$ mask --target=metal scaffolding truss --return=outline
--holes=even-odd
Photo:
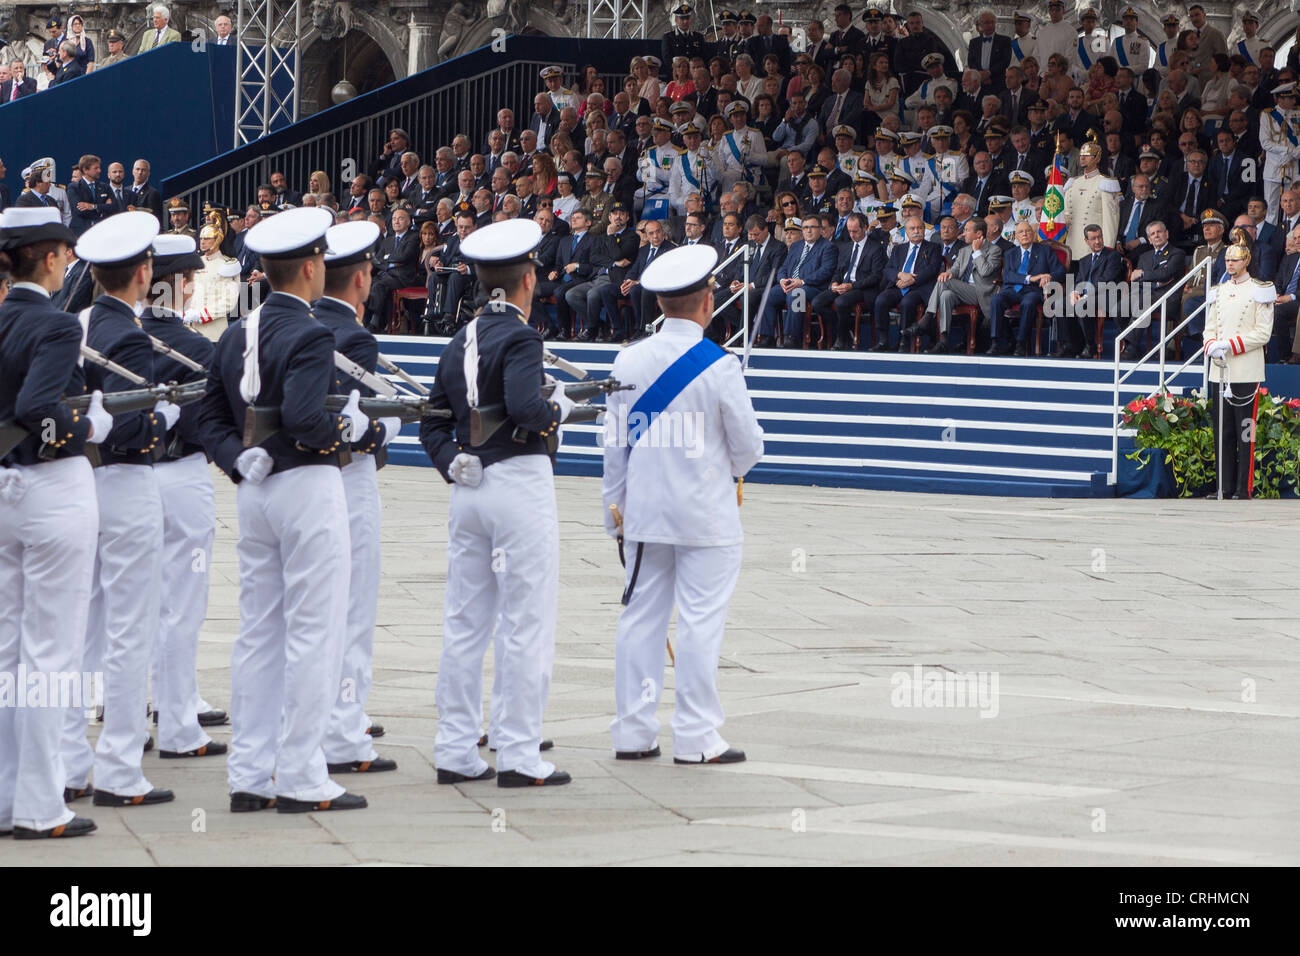
[[[236,33],[238,37],[236,71],[235,146],[251,142],[280,127],[298,121],[299,104],[300,38],[302,31],[302,0],[238,0]]]
[[[646,24],[647,5],[646,0],[588,0],[586,36],[594,38],[645,38]]]

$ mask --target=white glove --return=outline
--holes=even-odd
[[[1208,352],[1209,357],[1213,360],[1221,360],[1228,350],[1228,343],[1221,340],[1213,342],[1209,347]]]
[[[166,429],[169,430],[174,427],[180,416],[181,412],[180,406],[167,401],[159,401],[155,406],[153,412],[156,415],[160,415],[164,418]]]
[[[564,390],[564,382],[559,380],[554,380],[554,388],[549,399],[559,405],[561,415],[560,420],[562,422],[566,420],[575,404],[575,402],[567,397]]]
[[[481,461],[478,457],[467,453],[460,453],[453,460],[449,468],[450,477],[457,484],[472,488],[478,487],[482,480],[483,472]]]
[[[235,468],[243,476],[244,480],[253,485],[258,485],[272,472],[273,461],[269,453],[261,447],[254,447],[246,450],[239,455],[235,462]]]
[[[103,408],[103,392],[96,389],[92,394],[86,413],[93,429],[87,439],[87,443],[96,444],[102,443],[107,437],[113,426],[113,416]]]
[[[400,417],[393,416],[380,418],[379,420],[385,431],[384,444],[386,445],[394,439],[398,434],[402,426],[402,421]]]
[[[351,424],[351,429],[344,439],[349,442],[358,441],[368,428],[368,419],[361,411],[359,405],[360,394],[358,389],[353,389],[350,394],[347,403],[340,413]]]

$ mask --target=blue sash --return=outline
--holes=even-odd
[[[1090,57],[1087,51],[1084,37],[1079,37],[1077,44],[1077,53],[1081,64],[1085,70],[1090,69],[1092,62]]]
[[[650,425],[685,388],[718,360],[730,353],[708,339],[702,339],[672,363],[643,393],[631,409],[628,416],[629,428],[639,428],[638,437],[646,432]],[[629,454],[635,442],[629,437],[627,445]],[[635,423],[645,422],[643,426]]]
[[[1167,41],[1160,43],[1157,52],[1158,60],[1161,66],[1168,66],[1168,61],[1166,51]]]
[[[1297,138],[1286,117],[1278,108],[1271,111],[1270,115],[1280,126],[1285,132],[1290,143],[1293,147],[1297,145]]]
[[[1012,46],[1013,52],[1017,59],[1018,60],[1022,60],[1025,58],[1019,44],[1019,36],[1012,39]]]
[[[1253,65],[1257,65],[1250,53],[1247,44],[1242,40],[1237,43],[1239,53],[1250,63]]]
[[[734,137],[734,131],[727,133],[724,138],[735,160],[743,169],[745,165],[742,159],[741,153],[736,145]]]
[[[683,174],[691,185],[698,191],[700,190],[700,183],[692,171],[688,153],[682,153],[681,158]]]
[[[1119,37],[1114,44],[1116,51],[1118,61],[1120,66],[1128,68],[1129,64],[1126,52],[1124,48],[1123,37]]]

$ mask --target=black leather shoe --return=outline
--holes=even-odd
[[[31,840],[51,838],[67,838],[87,835],[98,828],[92,819],[75,817],[68,823],[44,830],[36,830],[23,827],[15,827],[12,832],[14,839],[19,840]]]
[[[680,758],[674,757],[674,764],[717,764],[742,762],[746,760],[746,754],[742,751],[734,748],[730,748],[721,754],[709,760],[685,760]]]
[[[160,759],[176,759],[190,757],[201,757],[222,755],[226,753],[228,748],[225,743],[210,741],[209,743],[194,750],[181,752],[175,751],[159,750]]]
[[[372,724],[367,730],[367,734],[373,738],[379,738],[385,736],[385,731],[383,725],[377,724]]]
[[[80,788],[73,788],[65,787],[64,794],[64,802],[69,803],[80,799],[94,795],[94,787],[90,783],[85,786]]]
[[[995,343],[991,345],[984,354],[988,356],[999,356],[1007,354],[1007,351]]]
[[[1026,346],[1023,344],[1017,344],[1013,354],[1016,357],[1025,357],[1028,355]]]
[[[1135,348],[1131,348],[1125,347],[1120,355],[1121,361],[1130,362],[1136,362],[1140,356],[1138,350]]]
[[[1282,364],[1295,365],[1300,364],[1300,354],[1293,353],[1282,359]]]
[[[1071,359],[1075,358],[1077,353],[1073,351],[1062,348],[1059,348],[1049,354],[1049,357],[1055,359]]]
[[[338,797],[331,800],[314,801],[296,800],[285,797],[277,797],[275,807],[278,813],[295,813],[318,812],[338,810],[350,810],[366,808],[368,804],[364,796],[346,792]]]
[[[497,786],[503,788],[518,788],[534,786],[554,786],[568,784],[572,779],[569,773],[559,770],[554,770],[547,778],[535,778],[512,770],[503,772],[497,775]]]
[[[576,337],[575,341],[582,342],[593,342],[595,338],[594,334],[589,330],[585,330]]]
[[[114,794],[101,789],[94,792],[93,797],[93,806],[123,807],[157,804],[174,801],[174,795],[171,790],[155,788],[148,793],[136,796],[130,796]]]
[[[327,763],[328,773],[371,773],[393,771],[397,769],[397,762],[390,758],[379,757],[368,761],[353,761],[346,763]]]
[[[264,797],[256,794],[245,792],[235,792],[230,795],[230,809],[231,813],[255,812],[275,807],[277,801],[275,797]]]
[[[935,354],[947,354],[949,350],[948,342],[942,336],[935,344],[925,351],[926,354],[934,355]]]
[[[882,340],[877,342],[877,344],[871,347],[870,352],[883,352],[888,351],[888,344]]]
[[[224,710],[214,709],[209,711],[201,713],[197,715],[198,723],[202,726],[217,726],[224,725],[229,723],[229,716]]]
[[[155,746],[155,742],[153,736],[148,736],[143,748],[143,752],[147,753],[153,750]]]
[[[490,780],[496,776],[496,770],[489,765],[479,776],[471,776],[444,769],[437,769],[437,784],[454,784]]]
[[[615,754],[616,759],[623,760],[634,760],[661,756],[660,746],[656,745],[652,749],[643,751],[616,751]]]

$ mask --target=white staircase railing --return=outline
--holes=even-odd
[[[720,305],[716,305],[712,314],[715,318],[738,298],[742,299],[741,309],[742,313],[742,328],[733,334],[723,343],[723,347],[728,347],[737,341],[748,342],[750,325],[750,300],[748,295],[750,279],[750,263],[754,250],[751,244],[746,242],[741,244],[731,255],[717,264],[711,275],[715,278],[727,266],[738,258],[743,257],[741,282],[743,287],[738,291],[730,294]],[[648,326],[653,331],[657,331],[665,316],[662,312]]]
[[[1119,447],[1122,424],[1123,405],[1120,400],[1120,386],[1157,356],[1159,372],[1155,393],[1164,393],[1168,388],[1168,383],[1178,377],[1194,362],[1199,362],[1203,349],[1203,345],[1172,372],[1167,372],[1166,362],[1167,344],[1196,317],[1206,312],[1207,300],[1202,303],[1174,327],[1170,330],[1167,313],[1169,304],[1175,297],[1181,313],[1182,290],[1184,286],[1199,276],[1203,277],[1205,287],[1208,293],[1214,258],[1207,256],[1158,299],[1143,309],[1137,317],[1117,335],[1114,345],[1113,408],[1112,435],[1112,464],[1108,479],[1109,485],[1116,485],[1118,478]],[[1135,331],[1144,331],[1150,326],[1151,316],[1159,310],[1160,332],[1154,347],[1121,374],[1121,353],[1124,340]],[[1202,389],[1205,390],[1205,370],[1202,363]]]

